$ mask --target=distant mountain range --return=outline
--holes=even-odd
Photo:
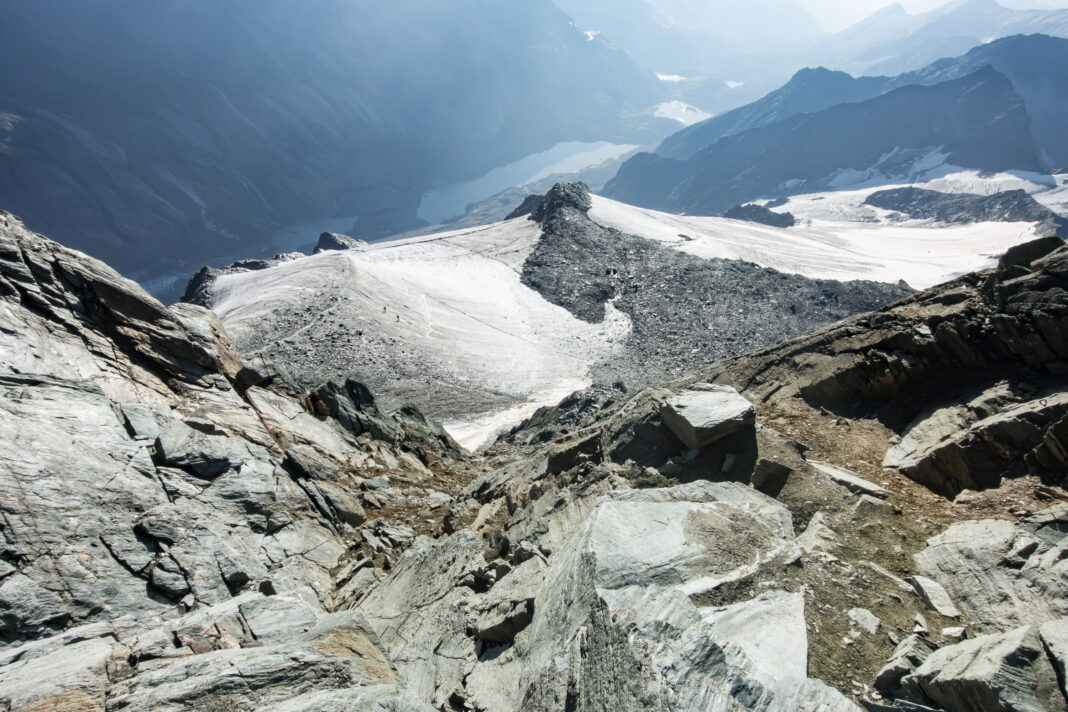
[[[656,106],[679,98],[707,112],[727,112],[662,144],[661,156],[687,160],[720,139],[849,102],[865,102],[909,84],[937,85],[990,65],[1009,80],[1025,105],[1037,160],[1016,156],[1018,166],[1068,167],[1065,111],[1064,44],[1051,38],[989,42],[963,56],[893,78],[861,78],[819,70],[803,71],[778,91],[739,111],[729,111],[779,85],[799,66],[820,64],[835,69],[898,65],[962,50],[1013,30],[1068,34],[1064,11],[1010,11],[989,0],[975,0],[914,17],[895,7],[838,35],[827,36],[793,0],[715,0],[535,0],[509,5],[489,0],[404,0],[383,4],[317,0],[298,9],[284,0],[189,1],[170,3],[13,0],[6,4],[0,28],[0,204],[66,244],[106,260],[161,295],[174,296],[174,280],[202,266],[293,250],[325,228],[371,239],[426,227],[417,212],[426,194],[461,184],[566,141],[650,145],[664,138],[674,122],[656,116]],[[654,169],[666,176],[679,173],[667,164]],[[1015,138],[1000,155],[1020,149]]]
[[[1068,9],[1056,10],[1031,9],[1017,10],[1004,7],[994,0],[958,0],[929,12],[911,16],[899,2],[888,6],[861,23],[825,41],[813,50],[812,57],[821,64],[853,73],[876,74],[897,74],[917,69],[940,58],[962,54],[979,45],[1012,35],[1038,33],[1063,37],[1068,36]]]
[[[864,171],[892,157],[898,161],[934,148],[943,151],[953,165],[989,171],[1013,169],[1039,171],[1068,166],[1067,118],[1062,108],[1068,100],[1068,79],[1061,68],[1068,66],[1068,40],[1043,36],[1016,36],[986,44],[959,58],[942,60],[923,69],[895,77],[855,77],[823,68],[799,71],[787,85],[752,104],[687,128],[664,141],[655,154],[640,154],[626,162],[604,191],[608,196],[644,206],[681,212],[715,213],[764,195],[788,194],[795,185],[823,179],[845,169]]]
[[[896,75],[918,69],[939,59],[964,54],[976,46],[1016,34],[1043,34],[1068,38],[1068,10],[1013,10],[993,0],[957,0],[929,12],[911,14],[900,4],[889,5],[841,32],[824,33],[800,4],[791,0],[763,0],[756,2],[669,0],[625,0],[619,3],[602,0],[557,0],[557,4],[570,14],[580,26],[627,50],[644,66],[667,77],[677,97],[710,112],[722,113],[759,98],[782,83],[799,68],[820,66],[857,75]]]
[[[893,77],[854,77],[847,73],[823,68],[807,68],[797,72],[787,84],[757,101],[682,130],[663,141],[656,151],[660,155],[681,159],[688,158],[725,136],[768,125],[798,114],[815,112],[837,104],[864,101],[894,89],[912,84],[929,85],[963,76],[987,64],[1008,78],[1026,103],[1038,151],[1050,168],[1068,168],[1068,113],[1063,110],[1068,93],[1068,75],[1062,69],[1068,65],[1068,40],[1041,35],[1017,36],[998,40],[976,47],[961,57],[941,59],[922,69]]]
[[[549,0],[505,4],[486,0],[402,0],[385,4],[322,0],[298,6],[284,0],[249,0],[146,3],[135,0],[58,0],[46,3],[18,0],[5,4],[0,30],[0,204],[72,247],[86,251],[145,281],[186,272],[208,261],[231,259],[289,247],[271,244],[281,226],[328,218],[348,220],[338,228],[373,237],[417,227],[416,210],[426,190],[468,180],[562,141],[596,141],[615,136],[622,143],[645,143],[660,138],[639,113],[660,98],[661,84],[621,50],[585,35]]]

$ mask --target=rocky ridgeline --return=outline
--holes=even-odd
[[[601,385],[540,411],[481,457],[463,456],[440,429],[410,409],[386,416],[365,388],[352,382],[296,393],[263,356],[240,359],[212,313],[189,304],[168,309],[103,265],[32,234],[6,213],[0,219],[0,513],[0,701],[8,710],[625,710],[896,711],[1064,710],[1068,637],[1068,496],[1063,489],[1064,415],[1051,408],[1065,382],[1068,250],[1053,242],[1033,244],[1009,254],[997,272],[969,277],[749,357],[733,359],[640,393]],[[996,444],[1009,479],[977,478],[953,503],[917,482],[951,493],[963,485],[889,458],[905,445],[917,463],[948,447],[962,463],[980,462]],[[1008,388],[976,402],[972,388]]]
[[[1037,223],[1036,232],[1041,236],[1068,234],[1068,221],[1039,203],[1024,190],[1010,190],[986,196],[982,195],[957,193],[946,193],[912,187],[905,187],[874,192],[865,200],[865,204],[882,209],[896,211],[912,218],[930,220],[951,224],[963,224],[983,222],[1016,222]]]
[[[630,387],[644,387],[677,376],[700,365],[793,338],[853,314],[870,311],[911,293],[907,287],[867,281],[843,282],[810,279],[735,260],[699,258],[652,241],[598,225],[589,218],[590,198],[584,184],[557,184],[543,199],[527,201],[515,215],[527,213],[543,227],[542,237],[523,267],[522,280],[548,300],[587,322],[600,322],[608,304],[629,316],[633,328],[623,353],[600,367],[596,381],[609,384],[621,379]]]
[[[773,211],[765,206],[751,203],[735,206],[723,214],[724,218],[751,222],[781,228],[788,228],[793,227],[798,223],[791,213]]]

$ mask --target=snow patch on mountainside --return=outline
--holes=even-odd
[[[540,235],[540,226],[523,218],[482,228],[372,245],[367,251],[326,253],[282,264],[268,270],[223,276],[214,286],[214,308],[243,351],[284,352],[283,363],[297,364],[298,378],[310,382],[352,374],[386,397],[387,408],[413,402],[432,416],[448,420],[447,427],[463,445],[474,448],[544,405],[555,404],[562,396],[590,384],[590,367],[620,348],[630,332],[629,318],[611,307],[603,324],[587,324],[520,283],[520,269]]]
[[[936,173],[928,174],[927,179],[914,182],[906,182],[887,180],[866,180],[850,184],[850,189],[811,193],[791,196],[785,204],[772,208],[778,212],[788,212],[800,221],[891,222],[890,213],[864,204],[867,197],[877,190],[912,187],[947,193],[964,193],[988,196],[1011,190],[1025,190],[1038,202],[1061,214],[1068,212],[1068,176],[1057,176],[1021,171],[986,173],[940,164]]]
[[[681,123],[685,126],[689,126],[711,118],[714,115],[703,111],[698,108],[678,100],[665,102],[658,105],[654,115],[658,118],[664,118],[674,120]]]
[[[657,241],[698,257],[743,260],[784,272],[817,278],[847,281],[860,279],[894,283],[904,279],[913,288],[926,288],[973,270],[994,266],[999,255],[1012,246],[1035,238],[1034,226],[1027,223],[985,223],[961,226],[937,226],[920,221],[891,222],[884,212],[868,207],[867,222],[857,222],[856,206],[870,191],[845,194],[834,193],[810,197],[809,202],[828,206],[803,226],[785,229],[720,218],[683,216],[642,209],[594,195],[590,217],[601,225]],[[781,210],[793,209],[795,198]]]

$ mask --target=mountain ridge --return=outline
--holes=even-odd
[[[646,207],[711,214],[760,197],[773,197],[787,181],[818,180],[843,169],[865,170],[896,151],[941,147],[957,165],[992,171],[1012,169],[1041,170],[1023,103],[1010,81],[987,64],[964,77],[929,86],[905,86],[861,103],[838,105],[814,114],[796,115],[778,123],[725,137],[684,162],[643,153],[627,161],[604,189],[604,195]],[[814,155],[808,147],[819,145],[823,149]]]

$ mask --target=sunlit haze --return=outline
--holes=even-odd
[[[894,4],[894,0],[798,0],[800,4],[812,14],[824,29],[832,32],[841,30],[863,19],[879,9]],[[999,4],[1014,9],[1026,9],[1039,8],[1043,9],[1068,8],[1068,0],[999,0]],[[947,4],[942,0],[901,0],[900,4],[909,12],[913,14],[932,10]]]

